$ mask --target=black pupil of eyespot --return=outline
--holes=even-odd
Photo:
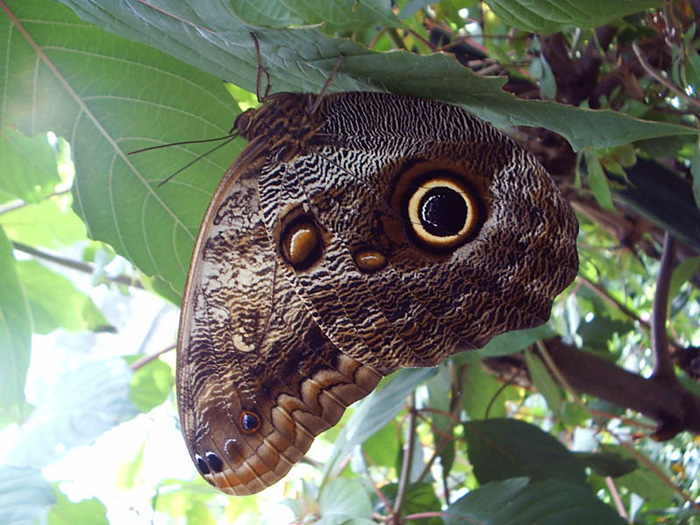
[[[242,425],[244,430],[248,431],[252,431],[257,429],[259,422],[255,415],[249,413],[245,413],[242,417]]]
[[[419,218],[426,231],[435,236],[444,237],[458,234],[464,226],[468,215],[468,207],[465,199],[454,190],[446,187],[430,188],[422,198],[419,205]]]

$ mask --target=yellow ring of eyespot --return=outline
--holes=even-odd
[[[473,232],[478,225],[478,204],[469,188],[458,181],[449,178],[437,177],[423,182],[408,199],[408,216],[414,232],[421,241],[433,247],[443,249],[452,247],[460,243]],[[426,230],[420,218],[420,205],[423,198],[429,191],[436,188],[447,188],[452,190],[463,199],[467,208],[467,216],[462,227],[456,234],[444,236],[435,235]]]

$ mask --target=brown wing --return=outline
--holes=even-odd
[[[577,271],[576,235],[578,227],[574,214],[547,173],[536,160],[502,133],[458,107],[424,99],[376,93],[342,93],[325,97],[320,107],[320,127],[303,152],[286,162],[272,159],[261,169],[260,190],[263,217],[278,247],[277,257],[317,324],[342,352],[384,373],[406,366],[433,366],[457,351],[480,347],[502,332],[540,325],[548,319],[553,298],[571,282]],[[300,241],[306,235],[315,249]]]
[[[257,185],[260,163],[255,160],[260,146],[253,143],[231,168],[213,199],[198,240],[182,309],[177,369],[178,396],[181,425],[189,451],[200,473],[213,485],[230,494],[243,495],[258,492],[283,477],[308,449],[314,437],[336,423],[347,406],[370,392],[382,377],[378,372],[340,353],[316,326],[291,286],[290,281],[282,276],[260,214]]]

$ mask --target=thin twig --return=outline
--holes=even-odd
[[[606,476],[605,479],[606,486],[607,486],[619,514],[622,517],[630,523],[629,517],[620,496],[619,492],[616,487],[613,480],[610,476]]]
[[[19,242],[13,242],[13,248],[22,252],[44,260],[58,264],[65,267],[89,274],[94,274],[94,265],[87,263],[50,254]],[[121,275],[116,277],[110,277],[106,275],[103,277],[108,281],[114,283],[140,289],[144,289],[143,285],[138,281],[128,276]]]
[[[664,241],[660,267],[654,299],[651,321],[651,344],[655,359],[652,378],[675,381],[676,379],[674,368],[669,351],[669,344],[666,326],[671,277],[673,272],[675,242],[670,233],[666,231]]]
[[[679,88],[672,83],[651,66],[642,53],[637,42],[632,42],[632,48],[640,64],[647,73],[652,77],[690,105],[695,107],[700,108],[700,100],[690,97]]]
[[[176,344],[174,343],[152,354],[147,355],[136,361],[131,364],[130,367],[132,371],[136,371],[147,364],[153,361],[162,355],[176,348]]]
[[[401,475],[394,504],[394,509],[392,523],[398,525],[401,523],[400,514],[410,482],[410,476],[414,446],[415,448],[416,428],[415,401],[415,393],[412,393],[409,399],[408,416],[409,426],[408,439],[403,458]]]

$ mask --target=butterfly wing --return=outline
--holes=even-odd
[[[264,220],[277,247],[277,259],[317,324],[342,352],[384,373],[408,366],[433,366],[456,351],[481,347],[498,333],[540,325],[548,319],[553,298],[575,277],[578,265],[575,242],[578,226],[572,211],[547,173],[531,155],[497,130],[458,107],[429,100],[376,93],[342,93],[325,97],[319,108],[321,124],[304,152],[289,160],[272,159],[261,170],[260,193]],[[315,250],[290,250],[299,231],[312,231],[317,241]],[[432,222],[438,231],[429,231]]]
[[[213,199],[199,236],[182,310],[177,369],[178,399],[181,425],[189,451],[196,466],[205,479],[227,493],[241,495],[257,492],[280,480],[308,449],[314,437],[337,422],[347,406],[370,392],[382,377],[378,372],[338,352],[332,342],[316,327],[288,280],[282,276],[261,217],[257,188],[260,144],[251,144],[229,171]]]

